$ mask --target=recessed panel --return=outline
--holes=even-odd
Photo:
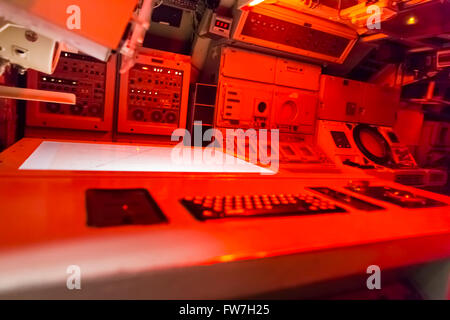
[[[86,194],[87,225],[91,227],[113,227],[129,225],[147,225],[158,224],[167,222],[167,219],[148,191],[144,189],[87,189]]]

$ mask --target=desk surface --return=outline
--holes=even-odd
[[[17,170],[41,142],[37,139],[23,139],[0,155],[0,292],[0,296],[30,290],[37,287],[51,287],[63,294],[67,277],[66,270],[69,265],[81,266],[84,281],[94,283],[100,279],[138,279],[147,286],[153,286],[142,295],[151,298],[230,298],[237,292],[243,296],[307,284],[348,275],[365,273],[368,266],[374,264],[386,269],[416,264],[450,257],[450,211],[448,206],[423,209],[407,209],[359,195],[357,196],[387,209],[379,211],[365,212],[341,205],[350,212],[342,213],[272,218],[231,219],[202,222],[195,220],[179,201],[185,195],[259,194],[313,192],[304,188],[327,186],[349,193],[344,188],[352,174],[281,173],[269,176],[257,174],[131,173]],[[148,190],[169,220],[168,224],[148,226],[127,226],[108,228],[91,228],[86,226],[85,191],[89,188],[144,188]],[[364,176],[374,185],[385,185],[399,187],[450,204],[450,198]],[[175,284],[166,279],[178,279]]]

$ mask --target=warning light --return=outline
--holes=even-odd
[[[411,16],[406,20],[406,24],[408,25],[412,25],[417,24],[417,18],[415,16]]]

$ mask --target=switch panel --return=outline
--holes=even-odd
[[[128,112],[127,121],[137,121],[157,123],[174,124],[178,123],[180,110],[181,93],[183,81],[183,71],[179,71],[175,69],[137,64],[129,72]]]
[[[190,74],[190,57],[145,48],[140,50],[137,59],[137,63],[125,74],[121,76],[118,129],[119,133],[130,133],[164,135],[171,135],[176,128],[185,127]]]
[[[67,52],[63,52],[54,73],[50,75],[33,71],[28,71],[28,87],[43,90],[71,93],[76,95],[76,105],[29,101],[27,109],[27,126],[79,129],[102,131],[110,131],[112,127],[112,117],[114,90],[115,67],[115,57],[111,58],[109,62],[105,63],[89,56]]]
[[[263,47],[332,62],[339,63],[343,63],[357,39],[357,35],[354,30],[329,20],[311,16],[273,4],[267,5],[262,4],[249,10],[237,12],[238,19],[233,35],[233,39]]]
[[[292,47],[314,52],[337,58],[341,56],[351,40],[346,38],[332,35],[328,33],[317,30],[307,26],[295,24],[268,16],[263,15],[252,12],[250,12],[243,29],[242,35],[258,38]]]
[[[270,128],[270,118],[272,105],[274,85],[262,84],[251,81],[240,80],[222,77],[222,80],[219,86],[218,103],[216,115],[216,126],[220,127],[243,128],[256,128],[266,129]]]

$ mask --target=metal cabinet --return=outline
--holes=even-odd
[[[400,90],[396,88],[376,85],[337,77],[325,75],[321,77],[320,94],[320,104],[318,112],[318,119],[348,122],[363,123],[391,126],[395,123],[395,114],[399,106]]]

